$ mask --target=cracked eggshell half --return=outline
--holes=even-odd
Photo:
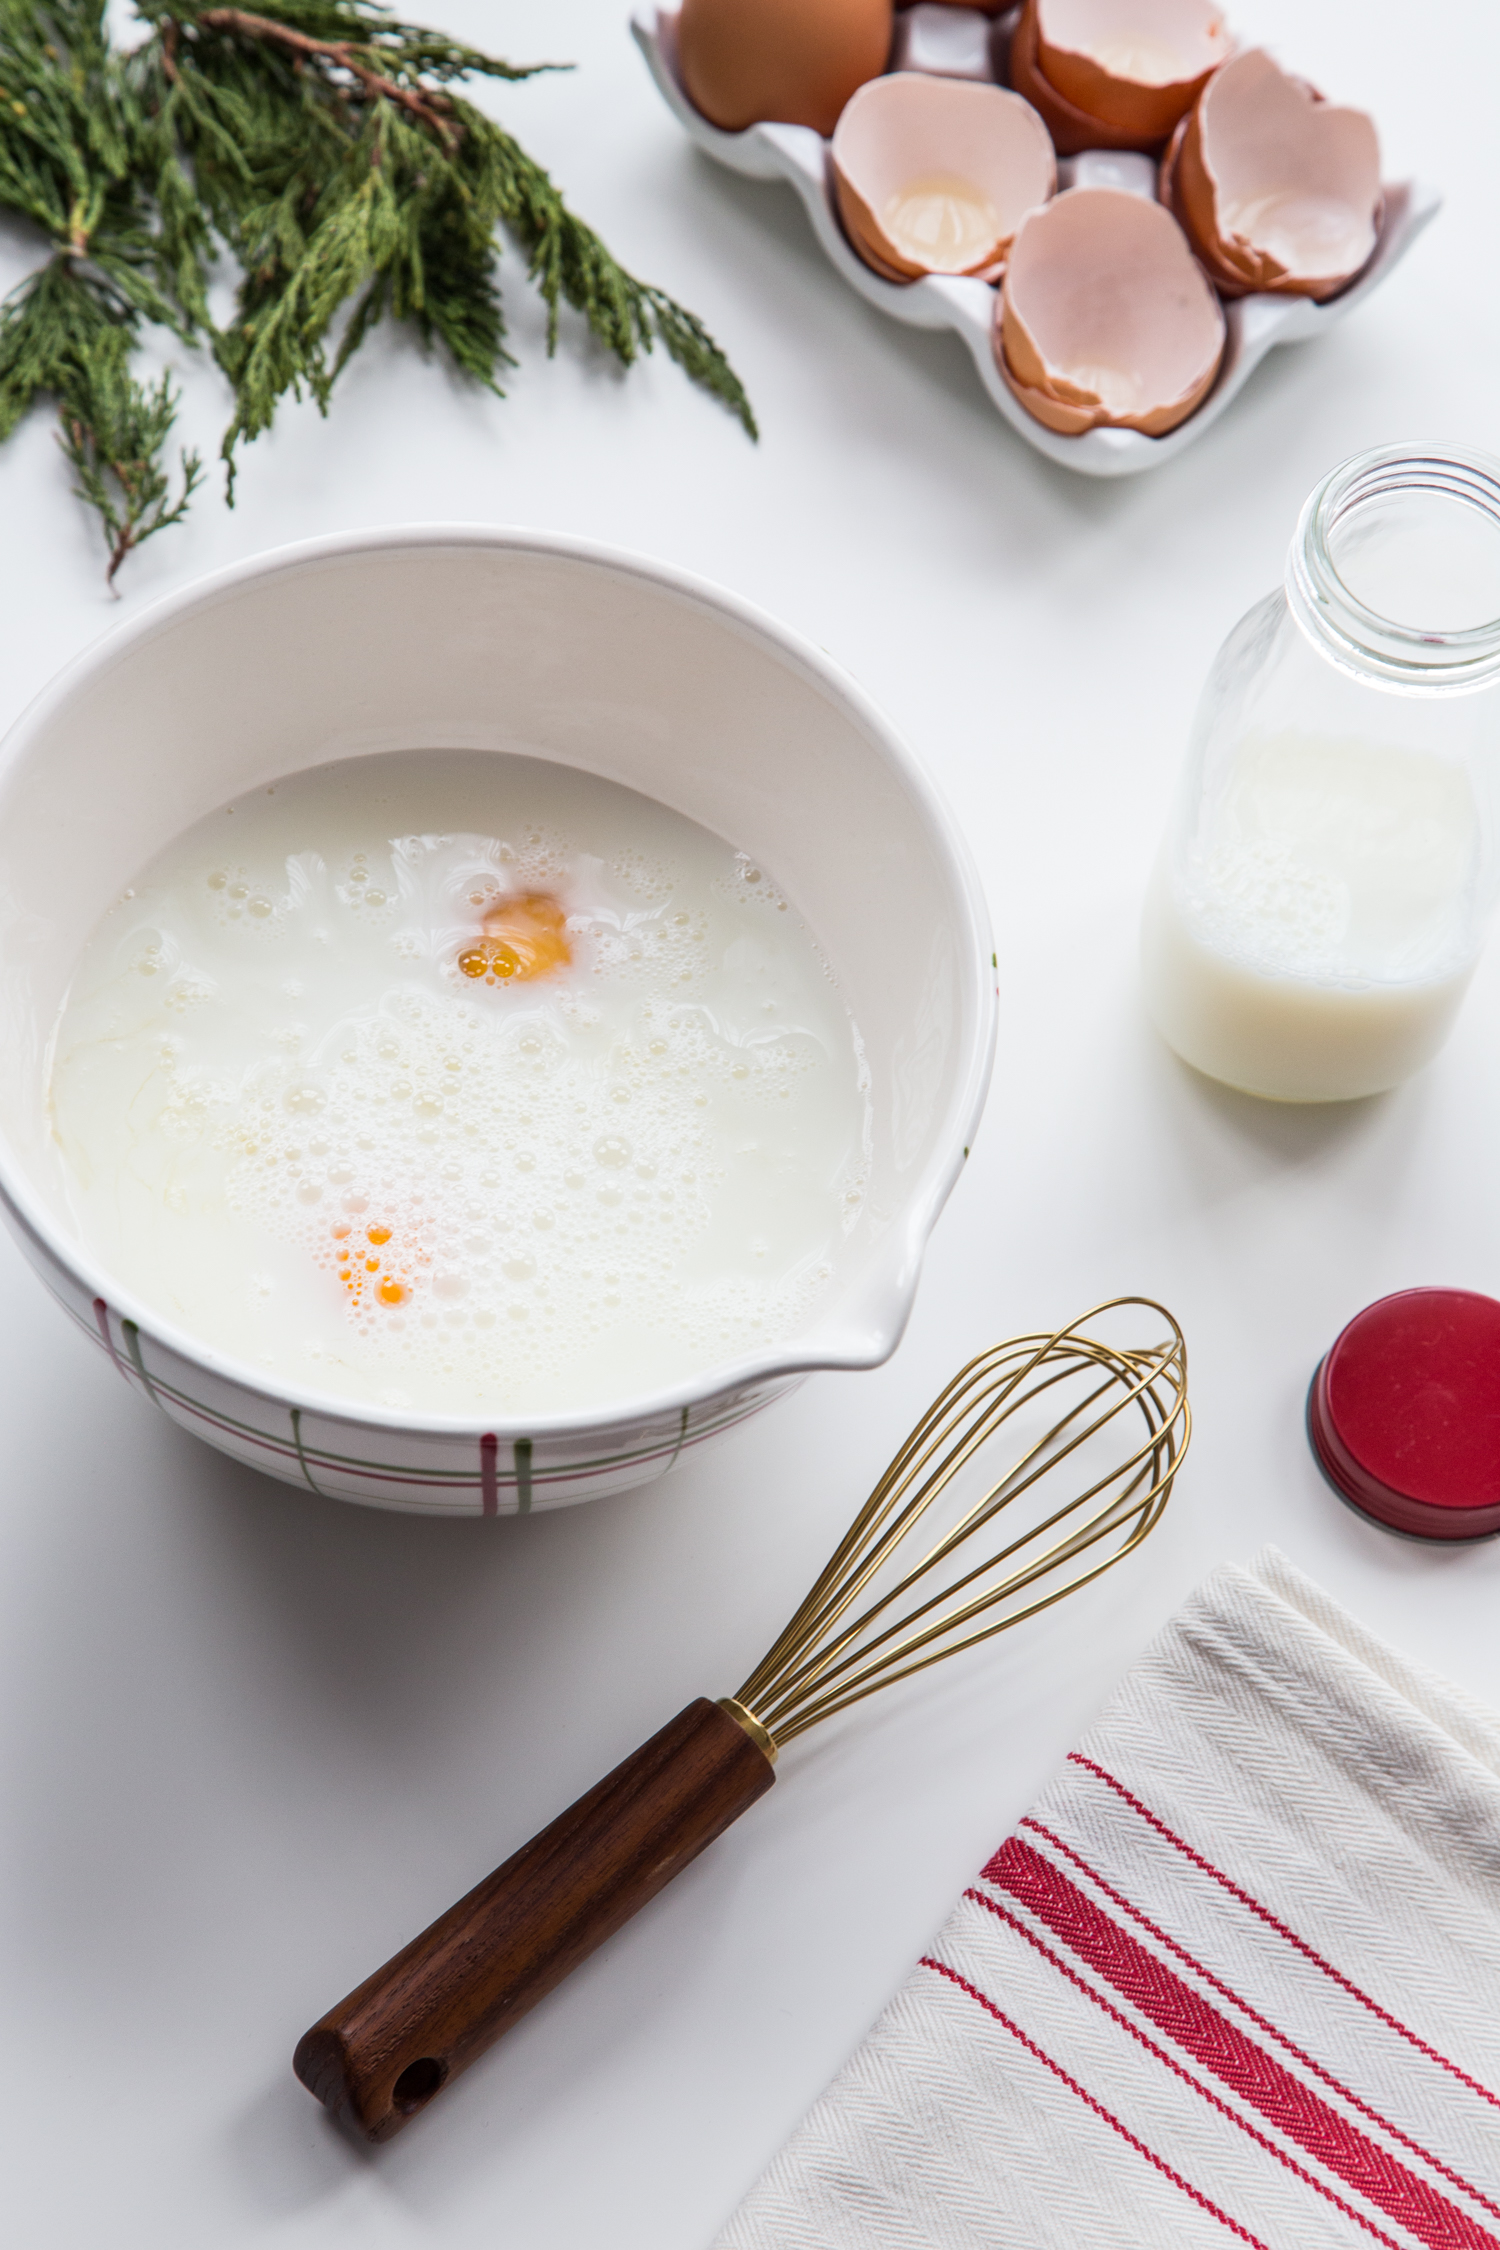
[[[849,100],[832,139],[831,164],[839,212],[852,243],[864,260],[888,278],[907,282],[928,274],[996,276],[1023,217],[1056,192],[1056,158],[1043,121],[1022,97],[995,86],[914,73],[895,73],[864,85]]]
[[[1033,0],[1037,16],[1037,65],[1056,91],[1082,113],[1118,129],[1165,139],[1198,96],[1211,74],[1229,59],[1234,45],[1222,11],[1213,0]]]
[[[1263,50],[1250,50],[1234,59],[1211,81],[1175,136],[1163,167],[1162,191],[1217,285],[1229,296],[1262,291],[1326,299],[1345,287],[1366,265],[1376,246],[1382,203],[1379,142],[1374,123],[1364,111],[1327,104],[1303,81],[1285,74]]]
[[[1067,101],[1052,86],[1039,68],[1036,0],[1027,0],[1010,41],[1008,71],[1011,87],[1034,106],[1043,119],[1060,157],[1096,148],[1154,152],[1160,144],[1158,135],[1148,138],[1106,126]]]
[[[1011,251],[997,308],[996,355],[1001,373],[1026,410],[1048,427],[1071,435],[1105,424],[1161,436],[1188,417],[1212,388],[1227,340],[1224,314],[1181,229],[1164,206],[1116,189],[1082,188],[1066,192],[1022,222]]]
[[[1159,149],[1213,72],[1232,54],[1233,41],[1215,0],[1027,0],[1010,47],[1010,83],[1041,112],[1061,155],[1095,148]]]
[[[684,90],[696,109],[711,123],[730,132],[771,121],[807,125],[828,137],[853,91],[885,70],[893,34],[892,0],[683,0],[677,27],[678,62]]]

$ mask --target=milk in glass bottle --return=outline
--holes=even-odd
[[[1204,1073],[1260,1097],[1323,1103],[1391,1088],[1433,1057],[1447,1035],[1480,951],[1497,886],[1496,813],[1500,787],[1500,462],[1475,453],[1391,448],[1358,456],[1330,474],[1307,501],[1292,545],[1285,585],[1249,612],[1221,649],[1200,702],[1174,817],[1148,893],[1143,936],[1145,995],[1159,1029],[1182,1057]]]

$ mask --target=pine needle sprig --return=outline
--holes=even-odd
[[[119,58],[110,50],[104,30],[104,0],[0,0],[0,206],[44,234],[51,260],[124,318],[158,321],[188,336],[195,325],[162,267],[161,245],[151,203],[139,176],[148,130],[130,96]]]
[[[127,55],[110,47],[103,0],[0,0],[0,204],[43,233],[48,259],[0,308],[0,439],[44,391],[55,397],[78,492],[98,512],[110,549],[109,579],[142,541],[181,519],[202,472],[186,452],[175,499],[162,463],[178,400],[168,379],[143,387],[129,373],[130,352],[150,322],[189,342],[204,333],[234,395],[222,449],[231,503],[238,448],[270,428],[282,399],[311,396],[324,414],[348,361],[387,318],[409,326],[467,377],[498,393],[509,356],[498,274],[503,237],[515,241],[547,309],[547,350],[556,351],[562,307],[577,312],[596,342],[626,368],[656,344],[757,435],[744,388],[702,323],[663,292],[626,271],[509,133],[456,89],[477,78],[513,83],[562,65],[514,65],[391,15],[377,0],[264,0],[254,9],[196,0],[136,0],[150,36]],[[222,327],[209,317],[209,280],[224,253],[240,270],[234,312]]]
[[[669,356],[694,380],[728,407],[753,440],[759,433],[744,387],[702,323],[663,292],[640,281],[618,265],[598,236],[572,213],[546,173],[500,128],[482,119],[473,139],[482,147],[486,189],[497,219],[511,231],[529,256],[528,272],[548,307],[548,353],[556,349],[560,300],[582,314],[595,338],[627,367],[659,340]]]
[[[217,354],[236,391],[235,410],[222,447],[232,484],[237,447],[270,427],[282,397],[311,394],[326,413],[334,384],[354,353],[385,316],[413,325],[425,344],[441,343],[464,374],[498,393],[508,357],[497,273],[499,228],[516,238],[548,309],[548,352],[556,349],[560,304],[580,312],[595,339],[627,368],[658,339],[691,377],[728,405],[753,437],[756,428],[741,384],[700,321],[622,268],[510,134],[451,88],[474,75],[514,81],[555,65],[515,66],[388,15],[365,0],[279,0],[262,10],[150,0],[146,10],[164,25],[161,65],[182,146],[245,277],[234,318],[217,339]]]
[[[0,0],[0,202],[46,231],[60,247],[82,251],[121,190],[129,200],[134,138],[120,75],[105,32],[103,0]]]
[[[0,205],[45,236],[46,259],[0,306],[0,440],[9,435],[43,392],[58,401],[61,443],[76,471],[75,490],[97,510],[110,551],[108,583],[132,548],[181,517],[199,473],[196,457],[183,454],[181,498],[172,503],[161,457],[176,411],[168,384],[147,391],[130,375],[129,356],[141,322],[158,322],[189,338],[197,322],[162,263],[160,235],[140,176],[147,131],[106,34],[103,0],[0,0]]]
[[[122,356],[117,366],[93,380],[85,403],[69,396],[62,402],[60,442],[76,473],[75,493],[97,512],[109,551],[106,581],[112,590],[117,572],[129,554],[156,533],[182,520],[203,472],[196,452],[182,452],[180,489],[174,501],[160,460],[175,420],[178,398],[165,374],[153,389],[133,381]]]

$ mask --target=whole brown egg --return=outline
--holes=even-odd
[[[677,35],[681,81],[691,102],[712,124],[734,132],[761,121],[799,122],[829,137],[846,102],[859,86],[885,71],[893,33],[893,0],[683,0]]]

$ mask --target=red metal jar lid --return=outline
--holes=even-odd
[[[1420,1538],[1444,1541],[1476,1539],[1500,1532],[1500,1302],[1482,1294],[1455,1289],[1421,1288],[1393,1294],[1366,1308],[1343,1330],[1314,1375],[1308,1402],[1308,1432],[1318,1465],[1340,1496],[1384,1526]]]

